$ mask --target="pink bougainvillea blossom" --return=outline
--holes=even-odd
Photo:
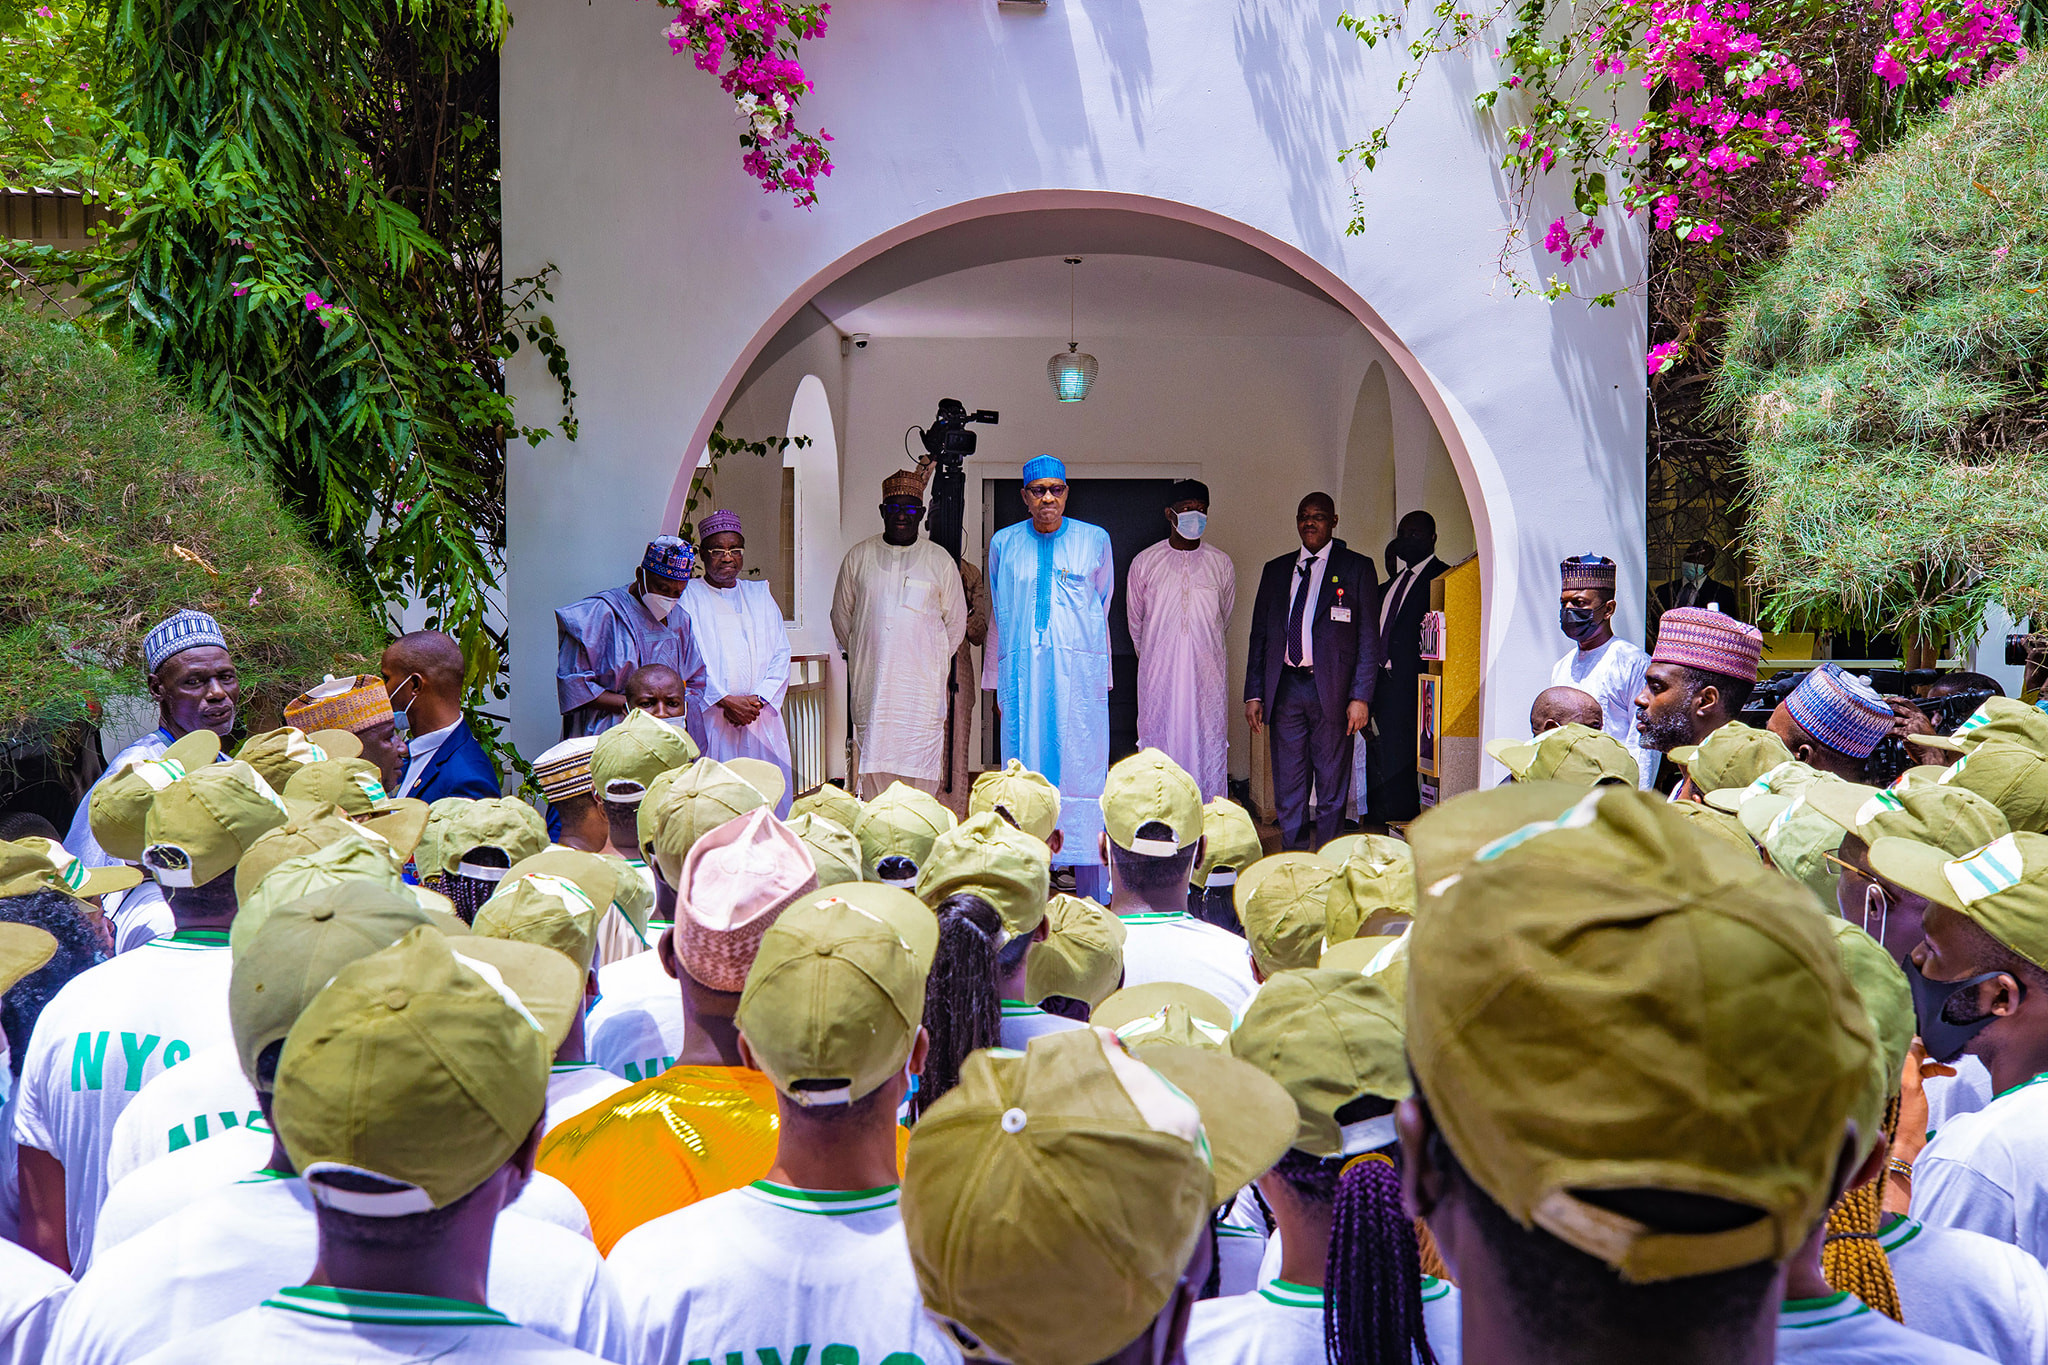
[[[787,192],[799,208],[817,203],[816,182],[834,169],[826,145],[833,139],[822,128],[815,134],[797,129],[794,119],[800,99],[814,87],[796,58],[797,42],[823,35],[831,6],[818,0],[663,0],[677,9],[677,17],[664,30],[672,53],[690,55],[697,69],[718,76],[721,88],[734,99],[735,113],[744,121],[742,166],[770,193]]]
[[[1661,343],[1651,348],[1646,356],[1647,373],[1652,376],[1683,357],[1684,349],[1677,341]]]

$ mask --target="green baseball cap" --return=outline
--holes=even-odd
[[[273,1113],[275,1130],[318,1203],[362,1216],[403,1216],[445,1207],[481,1185],[528,1141],[545,1110],[552,1051],[538,1022],[496,972],[458,958],[448,939],[422,926],[392,945],[343,966],[308,1005],[289,1032],[277,1075]],[[329,1184],[327,1176],[371,1175],[395,1187],[388,1193],[365,1193]],[[522,944],[499,944],[554,961],[565,975],[574,972],[556,953]]]
[[[926,858],[921,862],[916,895],[934,909],[950,895],[969,892],[989,902],[1001,916],[1006,937],[1031,935],[1045,918],[1050,876],[1050,850],[1039,838],[1011,825],[994,811],[971,815],[967,821],[940,834],[932,843]]]
[[[929,794],[898,781],[865,804],[853,831],[861,846],[864,878],[876,881],[878,864],[886,857],[904,857],[921,870],[938,836],[956,826],[953,813]]]
[[[368,815],[385,809],[391,798],[383,784],[380,771],[375,765],[359,758],[334,758],[303,764],[292,771],[282,791],[283,798],[297,807],[316,808],[339,805],[352,816]]]
[[[0,922],[0,997],[21,980],[37,971],[53,957],[59,945],[53,935],[39,927],[17,922]]]
[[[374,839],[357,833],[336,839],[308,853],[297,855],[273,865],[245,897],[238,897],[238,911],[229,929],[231,947],[248,943],[275,909],[331,887],[351,885],[415,899],[400,867],[393,860],[387,847]]]
[[[576,965],[581,974],[591,971],[601,913],[609,908],[609,901],[598,904],[578,882],[558,873],[530,871],[501,882],[497,891],[480,906],[471,925],[474,936],[536,944],[555,950]]]
[[[928,973],[935,958],[939,935],[938,923],[931,910],[910,892],[880,883],[842,883],[828,889],[821,888],[800,897],[793,903],[818,905],[843,902],[891,925],[910,950],[921,970]]]
[[[1211,1022],[1183,1004],[1172,1003],[1151,1014],[1128,1021],[1115,1030],[1118,1041],[1135,1055],[1149,1054],[1155,1048],[1193,1048],[1221,1053],[1228,1053],[1230,1030]]]
[[[1341,835],[1316,850],[1317,855],[1338,868],[1360,850],[1370,850],[1377,857],[1383,859],[1401,858],[1413,864],[1413,850],[1404,838],[1368,833]]]
[[[1943,849],[1908,839],[1881,838],[1870,844],[1869,866],[1884,880],[1962,914],[2004,946],[2036,966],[2048,971],[2048,835],[2023,830],[2005,835],[1959,858]]]
[[[1159,981],[1119,989],[1092,1009],[1089,1022],[1092,1026],[1120,1033],[1126,1027],[1140,1020],[1159,1016],[1171,1008],[1179,1008],[1195,1019],[1209,1025],[1227,1035],[1234,1021],[1229,1007],[1211,993],[1179,982]]]
[[[56,841],[40,836],[29,836],[13,841],[0,841],[0,898],[29,894],[44,889],[55,890],[79,900],[132,888],[141,882],[139,869],[123,865],[89,868]]]
[[[1215,1047],[1205,1037],[1199,1045],[1181,1046],[1157,1043],[1144,1049],[1141,1060],[1196,1102],[1210,1147],[1214,1203],[1218,1208],[1231,1203],[1242,1189],[1270,1169],[1288,1149],[1295,1127],[1294,1105],[1282,1086],[1230,1055],[1227,1047]],[[1254,1075],[1268,1083],[1257,1085]]]
[[[1491,741],[1485,746],[1487,753],[1508,768],[1516,780],[1556,780],[1587,786],[1614,783],[1635,787],[1641,777],[1638,762],[1619,741],[1601,731],[1575,722],[1548,730],[1523,743],[1504,738]]]
[[[201,886],[231,872],[247,850],[266,832],[287,822],[285,805],[248,763],[213,763],[158,791],[146,819],[141,862],[162,887],[173,888]]]
[[[381,832],[399,815],[354,822],[338,806],[321,808],[302,808],[284,823],[264,833],[243,856],[235,868],[237,901],[245,907],[270,872],[285,862],[315,852],[339,841],[362,841],[382,849],[393,870],[402,870],[404,855]]]
[[[1032,1003],[1055,996],[1082,1001],[1093,1010],[1120,988],[1124,972],[1123,949],[1128,932],[1121,918],[1091,899],[1057,892],[1049,900],[1046,913],[1047,936],[1030,947],[1026,960],[1026,994]]]
[[[1378,848],[1368,845],[1345,861],[1329,884],[1326,901],[1326,941],[1332,945],[1361,936],[1377,936],[1398,932],[1400,926],[1412,921],[1419,907],[1413,860],[1404,849],[1400,856],[1390,857]]]
[[[140,863],[146,839],[146,820],[156,794],[192,772],[214,763],[220,752],[220,737],[211,730],[195,730],[175,741],[156,759],[132,759],[108,772],[89,792],[88,821],[96,841],[109,856],[130,863]]]
[[[1967,753],[1984,742],[2009,742],[2048,754],[2048,712],[2025,701],[1993,695],[1985,699],[1976,711],[1957,726],[1951,735],[1906,735],[1905,740],[1910,745]]]
[[[683,862],[699,837],[733,819],[768,804],[760,791],[726,766],[710,758],[701,757],[686,767],[664,773],[653,783],[641,805],[639,828],[644,848],[650,846],[662,876],[671,887],[680,887]]]
[[[1871,1101],[1858,1116],[1858,1130],[1875,1140],[1882,1130],[1884,1102],[1900,1091],[1905,1060],[1918,1031],[1910,986],[1904,972],[1883,946],[1863,929],[1837,916],[1828,917],[1844,969],[1870,1017],[1876,1041],[1877,1081]]]
[[[1811,786],[1804,794],[1808,805],[1867,844],[1884,837],[1908,838],[1942,848],[1953,856],[1961,856],[2011,831],[2003,813],[1989,801],[1964,787],[1927,784],[1882,789],[1849,783],[1827,783]]]
[[[1241,881],[1235,900],[1239,919],[1244,928],[1253,959],[1264,975],[1316,964],[1329,928],[1328,908],[1331,888],[1339,872],[1309,853],[1278,854],[1272,861],[1278,864],[1252,881]]]
[[[234,758],[250,763],[275,790],[281,790],[301,767],[316,762],[347,758],[361,758],[361,740],[353,733],[343,730],[324,730],[308,734],[293,726],[284,726],[251,736],[235,751]]]
[[[737,1010],[736,1021],[757,1066],[786,1097],[805,1107],[849,1104],[868,1095],[904,1068],[922,1023],[928,965],[904,939],[896,924],[843,898],[822,897],[792,905],[763,934]],[[828,1083],[804,1089],[802,1082]]]
[[[626,898],[636,903],[639,913],[637,920],[621,901],[621,891],[633,871],[621,858],[551,844],[540,852],[520,860],[507,869],[496,894],[504,892],[513,880],[539,872],[563,878],[577,887],[598,912],[592,931],[610,910],[618,909],[641,938],[645,936],[645,909],[652,904],[651,896],[644,900],[633,890],[627,890]]]
[[[1297,1111],[1298,1127],[1291,1146],[1316,1157],[1353,1156],[1382,1149],[1396,1140],[1392,1113],[1346,1123],[1339,1112],[1366,1097],[1396,1102],[1412,1094],[1405,1049],[1402,999],[1379,982],[1357,971],[1311,969],[1283,971],[1269,978],[1251,1000],[1230,1039],[1232,1055],[1259,1068],[1285,1088]]]
[[[1793,1255],[1826,1211],[1847,1125],[1873,1065],[1874,1039],[1821,911],[1807,893],[1674,814],[1656,794],[1600,787],[1558,817],[1513,831],[1480,848],[1410,932],[1406,1041],[1413,1071],[1455,1156],[1480,1187],[1521,1224],[1538,1226],[1640,1283],[1704,1274]],[[1713,1234],[1662,1231],[1584,1201],[1578,1192],[1638,1188],[1714,1197],[1757,1210],[1756,1221]],[[1463,806],[1487,806],[1508,788],[1462,795],[1414,825],[1421,876],[1424,825]]]
[[[616,881],[611,905],[627,922],[642,943],[647,944],[647,929],[656,898],[654,877],[644,864],[636,864],[615,854],[603,855],[614,872]]]
[[[1004,814],[1019,828],[1047,842],[1060,821],[1061,799],[1057,788],[1044,776],[1028,769],[1019,759],[1010,758],[1002,769],[982,773],[975,780],[970,791],[968,807],[969,816],[991,810]]]
[[[2019,744],[1994,739],[1978,743],[1945,769],[1938,781],[1943,786],[1958,786],[1978,794],[2000,808],[2014,831],[2048,832],[2048,753]]]
[[[748,757],[736,757],[725,761],[727,768],[761,793],[767,805],[773,807],[778,805],[786,791],[786,780],[780,767],[765,760]]]
[[[815,807],[803,814],[795,815],[786,823],[811,854],[821,887],[861,880],[862,861],[860,844],[851,831]]]
[[[477,799],[451,814],[439,837],[438,864],[434,870],[443,875],[456,874],[487,881],[501,880],[509,868],[543,851],[549,844],[546,822],[532,806],[515,797]],[[471,855],[481,849],[492,849],[506,858],[506,868],[471,862]]]
[[[1736,816],[1776,869],[1811,889],[1823,905],[1834,905],[1839,874],[1828,856],[1837,853],[1846,834],[1842,826],[1824,815],[1807,801],[1811,791],[1822,785],[1847,785],[1832,783],[1818,784],[1789,797],[1772,794],[1747,801]]]
[[[414,863],[421,879],[436,878],[446,874],[443,859],[446,852],[444,841],[457,818],[474,803],[474,799],[462,797],[444,797],[430,803],[428,817],[414,851]]]
[[[391,945],[416,928],[433,923],[408,892],[371,885],[337,883],[278,905],[266,914],[258,928],[231,941],[232,969],[228,1000],[230,1022],[241,1067],[253,1087],[268,1089],[258,1078],[257,1059],[268,1046],[285,1038],[304,1009],[345,965]]]
[[[1770,730],[1752,727],[1738,721],[1727,722],[1697,744],[1680,746],[1668,752],[1670,760],[1685,769],[1695,791],[1703,795],[1713,791],[1746,786],[1765,773],[1794,759],[1789,749]]]
[[[1202,799],[1195,780],[1167,755],[1157,749],[1145,748],[1110,767],[1100,799],[1106,832],[1117,846],[1146,856],[1170,856],[1195,844],[1202,837],[1204,824]],[[1152,822],[1162,823],[1172,831],[1172,840],[1138,838],[1137,830]]]
[[[1169,1081],[1095,1029],[1076,1029],[1038,1037],[1023,1055],[987,1049],[969,1055],[958,1084],[911,1131],[902,1196],[903,1222],[924,1303],[987,1353],[1017,1365],[1070,1365],[1107,1359],[1138,1336],[1170,1300],[1217,1200],[1213,1135],[1204,1130],[1203,1113],[1245,1108],[1273,1082],[1242,1063],[1190,1081],[1202,1094]]]
[[[807,814],[820,814],[851,832],[864,805],[854,794],[843,787],[827,782],[797,797],[791,806],[792,824],[795,818]]]
[[[1406,837],[1415,861],[1419,905],[1434,907],[1437,898],[1456,882],[1481,848],[1521,829],[1556,819],[1586,802],[1588,790],[1565,782],[1533,782],[1507,784],[1487,791],[1488,801],[1451,800],[1431,809],[1407,828]]]
[[[1265,856],[1256,824],[1248,812],[1235,802],[1219,797],[1204,805],[1202,826],[1205,842],[1202,854],[1191,870],[1191,885],[1197,889],[1217,889],[1235,886],[1240,873]]]
[[[656,776],[687,765],[700,756],[697,747],[680,725],[669,724],[638,708],[629,710],[623,720],[600,734],[591,755],[590,772],[594,793],[601,799],[627,804],[640,804]]]
[[[1408,937],[1405,932],[1396,936],[1363,937],[1331,945],[1318,962],[1318,969],[1363,973],[1397,999],[1405,1000],[1408,958]]]
[[[1739,818],[1732,814],[1718,809],[1696,800],[1674,800],[1670,804],[1674,812],[1689,820],[1704,832],[1722,840],[1751,858],[1762,860],[1758,847],[1748,834]]]

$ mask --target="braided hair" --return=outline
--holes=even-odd
[[[998,951],[1003,929],[999,913],[985,898],[969,893],[958,893],[940,902],[934,909],[939,925],[939,940],[928,979],[923,1022],[930,1039],[929,1052],[912,1101],[913,1116],[920,1116],[959,1082],[961,1067],[971,1052],[999,1044],[1001,1022]]]
[[[1888,1257],[1877,1240],[1881,1224],[1883,1176],[1845,1193],[1829,1213],[1822,1251],[1822,1272],[1828,1284],[1837,1291],[1848,1290],[1872,1308],[1903,1322],[1903,1313]],[[1888,1138],[1896,1132],[1900,1109],[1900,1098],[1894,1095],[1887,1103],[1884,1131]]]

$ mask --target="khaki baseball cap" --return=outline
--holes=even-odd
[[[904,1068],[923,1020],[927,968],[893,923],[842,898],[824,896],[788,908],[762,936],[735,1019],[756,1064],[782,1094],[804,1107],[848,1104],[865,1097]]]
[[[1255,1090],[1253,1068],[1224,1072],[1223,1093],[1196,1097],[1124,1051],[1104,1030],[1078,1029],[1042,1036],[1022,1055],[987,1049],[968,1056],[958,1085],[927,1112],[911,1132],[902,1197],[903,1222],[924,1303],[984,1353],[1017,1365],[1070,1365],[1107,1359],[1138,1336],[1171,1299],[1217,1199],[1211,1136],[1203,1128],[1201,1104],[1220,1111]]]
[[[1240,873],[1265,856],[1256,823],[1243,807],[1225,798],[1216,798],[1203,806],[1203,830],[1205,841],[1203,852],[1191,870],[1191,885],[1198,889],[1217,889],[1235,886]]]
[[[270,872],[283,863],[345,840],[361,840],[383,849],[394,870],[402,869],[404,855],[381,833],[391,817],[374,817],[365,821],[353,821],[338,806],[315,809],[303,808],[281,825],[265,833],[248,850],[236,867],[237,901],[245,906]]]
[[[1032,1003],[1056,996],[1082,1001],[1093,1010],[1120,987],[1124,971],[1123,950],[1128,931],[1120,918],[1093,900],[1064,893],[1055,893],[1047,904],[1047,937],[1031,946],[1026,957],[1026,993]]]
[[[1409,942],[1407,935],[1358,938],[1331,945],[1317,964],[1319,969],[1362,973],[1371,978],[1397,999],[1405,1001]]]
[[[2011,831],[2003,813],[1989,801],[1964,787],[1931,784],[1883,789],[1848,783],[1812,785],[1805,793],[1806,804],[1867,844],[1884,837],[1910,838],[1945,849],[1952,856],[1961,856]]]
[[[1403,999],[1360,971],[1311,969],[1280,972],[1261,985],[1231,1036],[1232,1055],[1259,1068],[1285,1088],[1296,1110],[1298,1127],[1290,1146],[1316,1157],[1353,1156],[1382,1149],[1396,1141],[1392,1112],[1346,1123],[1338,1113],[1363,1098],[1398,1102],[1412,1094],[1405,1049]]]
[[[1212,1022],[1181,1003],[1170,1003],[1153,1013],[1125,1022],[1115,1030],[1118,1041],[1135,1055],[1146,1055],[1156,1048],[1192,1048],[1228,1054],[1230,1030]]]
[[[358,832],[273,865],[246,897],[238,898],[238,910],[229,930],[231,947],[246,944],[276,908],[329,888],[354,884],[367,892],[375,890],[416,900],[399,867],[392,859],[387,846]]]
[[[1338,868],[1352,856],[1362,850],[1369,850],[1380,859],[1402,858],[1413,864],[1413,851],[1405,840],[1398,837],[1368,833],[1341,835],[1317,849],[1315,854]]]
[[[1210,1147],[1214,1203],[1218,1208],[1231,1202],[1244,1187],[1268,1171],[1290,1147],[1296,1121],[1293,1102],[1280,1084],[1230,1055],[1227,1047],[1214,1047],[1204,1038],[1198,1046],[1180,1046],[1158,1043],[1146,1048],[1141,1059],[1196,1103]]]
[[[1877,1075],[1869,1105],[1858,1114],[1858,1129],[1874,1141],[1882,1130],[1884,1101],[1901,1090],[1904,1063],[1918,1031],[1911,990],[1904,972],[1883,946],[1863,929],[1837,916],[1828,917],[1844,969],[1870,1017],[1876,1044]]]
[[[1672,810],[1693,823],[1704,832],[1721,839],[1731,847],[1754,859],[1762,860],[1757,844],[1751,839],[1739,818],[1729,813],[1695,800],[1677,800],[1670,803]]]
[[[298,766],[291,773],[282,792],[284,799],[296,806],[314,808],[339,805],[352,816],[368,815],[385,809],[392,798],[383,785],[380,769],[362,758],[331,758]]]
[[[439,834],[436,871],[443,875],[454,874],[486,881],[502,880],[511,867],[543,851],[549,844],[545,820],[532,806],[515,797],[477,799],[452,814]],[[508,866],[500,867],[471,860],[479,849],[491,849],[504,857]]]
[[[53,936],[41,928],[18,922],[0,922],[0,997],[26,977],[37,971],[53,957],[59,945]]]
[[[1703,795],[1713,791],[1746,786],[1765,773],[1794,759],[1789,749],[1770,730],[1752,727],[1738,721],[1727,722],[1697,744],[1680,746],[1668,752],[1671,760],[1686,770],[1695,791]]]
[[[1487,801],[1451,800],[1427,811],[1407,828],[1407,841],[1414,857],[1419,905],[1433,908],[1438,897],[1455,884],[1479,850],[1516,831],[1553,820],[1587,802],[1588,790],[1565,782],[1533,782],[1507,784],[1486,792]]]
[[[214,763],[220,752],[220,736],[209,730],[195,730],[173,742],[158,759],[133,758],[112,769],[92,788],[88,800],[88,822],[96,841],[109,856],[130,863],[139,863],[146,840],[145,824],[156,794],[192,772]]]
[[[318,1203],[362,1216],[404,1216],[447,1206],[484,1183],[526,1143],[544,1114],[552,1051],[536,1019],[491,964],[459,958],[449,939],[420,926],[393,945],[343,966],[307,1006],[288,1034],[276,1079],[274,1128]],[[329,1176],[371,1176],[394,1187],[389,1192],[365,1193],[329,1183]],[[557,954],[525,944],[498,944],[551,960],[573,975]]]
[[[232,969],[228,999],[230,1022],[242,1070],[253,1087],[268,1089],[258,1078],[257,1060],[268,1046],[285,1038],[307,1005],[345,965],[392,945],[416,928],[431,925],[430,917],[405,890],[359,884],[337,883],[274,907],[255,930],[231,939]]]
[[[1266,871],[1254,881],[1240,881],[1235,903],[1254,960],[1263,974],[1316,964],[1329,928],[1328,909],[1332,884],[1337,880],[1338,871],[1309,853],[1277,854],[1272,861],[1279,865]]]
[[[479,907],[471,926],[474,936],[535,944],[555,950],[576,966],[580,975],[590,972],[601,914],[609,908],[609,901],[599,904],[578,882],[557,873],[530,871],[501,882],[497,891]]]
[[[1413,861],[1404,848],[1402,856],[1388,857],[1379,849],[1369,845],[1345,860],[1328,886],[1326,902],[1326,941],[1332,945],[1361,936],[1378,936],[1397,932],[1417,914],[1418,898]]]
[[[1044,919],[1049,892],[1051,851],[1039,838],[1011,825],[994,811],[971,815],[967,821],[937,836],[921,866],[915,894],[928,905],[936,907],[949,896],[967,892],[987,900],[1000,914],[1006,939],[1032,934]]]
[[[2048,835],[2025,831],[2009,833],[1959,858],[1936,846],[1900,838],[1881,838],[1869,845],[1870,868],[1882,879],[1964,915],[2001,944],[2038,967],[2048,970]]]
[[[2000,696],[1988,698],[1948,736],[1928,735],[1906,735],[1906,743],[1916,746],[1965,753],[1985,742],[2010,742],[2048,755],[2048,711],[2024,701]]]
[[[637,921],[621,902],[621,893],[632,871],[630,865],[613,856],[589,852],[562,845],[550,846],[513,864],[499,883],[498,892],[502,893],[514,879],[537,873],[546,873],[565,879],[576,886],[597,910],[599,922],[614,907],[625,914],[637,934],[645,937],[644,906]],[[627,899],[640,902],[637,892],[626,890]],[[644,904],[651,905],[651,897]]]
[[[937,837],[956,825],[953,813],[929,794],[898,781],[865,804],[853,831],[861,846],[864,878],[876,881],[878,864],[886,857],[903,857],[921,870]]]
[[[821,814],[851,833],[864,804],[854,794],[843,787],[827,782],[797,797],[791,806],[792,819],[807,814]]]
[[[244,854],[263,834],[287,821],[285,805],[248,763],[214,763],[157,792],[146,819],[142,863],[160,885],[171,888],[199,887],[231,872]]]
[[[590,771],[594,794],[602,800],[638,805],[654,780],[662,773],[686,766],[700,756],[696,746],[681,726],[671,724],[637,708],[629,710],[622,721],[601,733],[592,752]]]
[[[1807,886],[1824,905],[1834,905],[1839,874],[1828,856],[1837,853],[1848,832],[1809,803],[1809,795],[1821,785],[1845,785],[1831,782],[1810,787],[1791,797],[1770,795],[1748,801],[1736,816],[1776,869]]]
[[[45,889],[56,890],[80,900],[130,888],[140,883],[142,874],[136,868],[123,865],[89,868],[57,842],[37,835],[13,841],[0,841],[0,897],[24,895]]]
[[[639,829],[643,849],[652,847],[652,860],[669,886],[680,888],[684,862],[697,840],[709,831],[767,804],[761,792],[725,765],[702,756],[687,767],[662,774],[651,787],[640,808]]]
[[[2014,831],[2048,832],[2048,753],[2019,744],[1993,739],[1976,744],[1945,769],[1938,781],[1943,786],[1958,786],[1978,794],[2000,808]]]
[[[1228,1034],[1234,1021],[1229,1007],[1212,994],[1195,987],[1176,982],[1161,981],[1125,987],[1115,992],[1092,1009],[1089,1022],[1092,1026],[1120,1033],[1125,1027],[1139,1020],[1158,1016],[1170,1008],[1180,1008],[1192,1017]]]
[[[1170,856],[1195,844],[1202,837],[1204,821],[1201,794],[1193,778],[1167,755],[1157,749],[1145,748],[1109,768],[1100,802],[1108,835],[1118,847],[1147,856]],[[1137,831],[1147,823],[1162,823],[1172,831],[1172,840],[1138,838]]]
[[[347,758],[360,758],[362,748],[360,738],[347,730],[324,730],[308,734],[293,726],[285,726],[250,736],[233,756],[252,765],[274,789],[281,790],[301,767],[316,762]]]
[[[1654,794],[1601,787],[1559,816],[1483,845],[1410,932],[1406,1032],[1412,1069],[1455,1156],[1483,1190],[1520,1223],[1538,1226],[1642,1284],[1789,1258],[1825,1213],[1849,1120],[1872,1068],[1875,1045],[1867,1014],[1843,970],[1826,917],[1805,891],[1699,830]],[[1640,1188],[1717,1198],[1757,1210],[1755,1221],[1716,1233],[1664,1232],[1587,1201],[1580,1192]],[[1496,791],[1456,797],[1440,811],[1491,804]],[[1427,877],[1421,832],[1438,813],[1417,820],[1418,870]]]
[[[760,792],[769,807],[778,806],[787,788],[786,780],[780,768],[764,760],[746,757],[725,760],[726,767]]]
[[[811,854],[821,887],[861,880],[862,862],[860,845],[851,832],[816,807],[802,814],[793,815],[787,824]]]
[[[446,852],[444,841],[458,818],[474,803],[474,799],[462,797],[445,797],[432,802],[429,807],[429,815],[414,851],[414,862],[421,879],[439,877],[447,873],[443,861]]]
[[[1047,842],[1058,825],[1062,804],[1058,789],[1044,776],[1028,769],[1019,759],[1010,758],[1002,769],[985,772],[977,776],[970,791],[968,810],[970,816],[991,810],[1004,814],[1019,828]]]
[[[798,897],[796,903],[816,905],[842,901],[890,925],[910,950],[921,971],[928,974],[935,959],[939,936],[938,922],[931,909],[910,892],[880,883],[855,882],[820,888]]]
[[[1822,782],[1839,782],[1843,780],[1797,760],[1786,760],[1768,769],[1743,786],[1719,788],[1704,794],[1705,804],[1728,813],[1738,813],[1751,801],[1767,796],[1796,797],[1812,785]]]
[[[1496,738],[1485,746],[1487,753],[1508,768],[1516,780],[1559,780],[1585,786],[1613,783],[1635,786],[1641,774],[1636,760],[1619,741],[1601,731],[1574,722],[1548,730],[1528,741]]]

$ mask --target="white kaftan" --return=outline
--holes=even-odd
[[[1593,696],[1602,706],[1604,733],[1621,742],[1638,762],[1641,788],[1648,789],[1654,784],[1662,754],[1643,746],[1635,724],[1634,703],[1643,686],[1650,657],[1635,646],[1617,637],[1592,650],[1574,649],[1554,664],[1550,685],[1574,687]]]
[[[947,691],[954,655],[966,636],[967,604],[953,556],[928,539],[897,547],[878,535],[856,545],[846,556],[837,579],[831,616],[834,633],[849,659],[851,713],[862,773],[884,772],[935,784],[943,773]]]
[[[1228,682],[1226,633],[1234,603],[1236,574],[1233,562],[1225,552],[1203,544],[1185,552],[1162,540],[1139,553],[1130,564],[1127,591],[1127,618],[1138,657],[1138,744],[1161,750],[1195,778],[1205,802],[1227,794],[1227,750],[1231,708]]]
[[[790,745],[780,712],[787,692],[791,650],[782,614],[765,582],[741,579],[730,589],[718,589],[701,578],[690,581],[677,610],[685,611],[701,663],[688,679],[688,729],[698,737],[703,754],[719,761],[745,756],[771,762],[782,770],[786,787],[775,814],[787,818],[794,788]],[[733,725],[715,703],[732,695],[757,695],[765,705],[755,720],[744,728]]]

